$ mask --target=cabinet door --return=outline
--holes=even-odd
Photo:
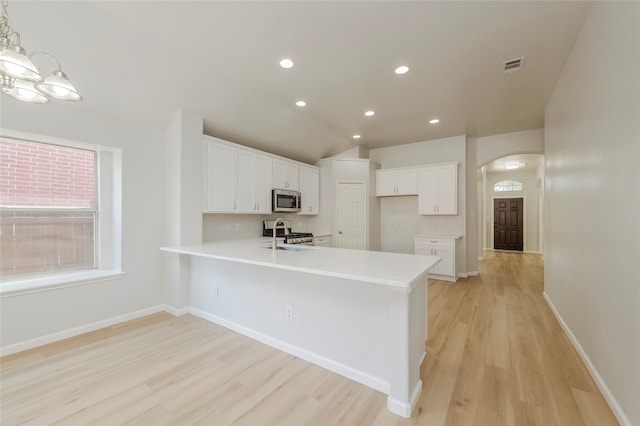
[[[238,150],[228,146],[209,141],[205,142],[207,154],[206,170],[205,177],[205,211],[210,212],[236,212],[237,206]]]
[[[256,213],[257,208],[256,201],[256,155],[250,152],[240,150],[238,156],[238,212],[245,213]]]
[[[287,162],[280,160],[273,160],[273,182],[274,188],[283,189],[295,190],[295,191],[299,190],[299,166],[296,164]]]
[[[429,167],[427,168],[422,168],[418,170],[418,210],[420,215],[433,215],[437,214],[436,210],[437,206],[437,169],[434,167]]]
[[[300,190],[302,199],[300,214],[309,215],[317,215],[319,212],[319,170],[314,168],[300,166]]]
[[[253,214],[260,214],[271,213],[271,182],[272,176],[271,159],[252,152],[240,150],[238,162],[238,212]]]
[[[446,166],[441,166],[437,168],[437,214],[444,215],[457,215],[457,165],[448,165]]]
[[[396,172],[387,172],[378,170],[376,173],[376,196],[391,196],[396,195]]]
[[[257,208],[256,212],[262,214],[270,214],[272,210],[272,203],[271,198],[273,185],[272,184],[272,164],[273,160],[269,157],[257,155],[256,158],[255,177],[256,181],[255,198],[257,204]]]
[[[452,247],[446,247],[438,246],[434,247],[434,251],[435,255],[441,257],[442,260],[434,267],[432,273],[447,276],[454,276],[454,251]]]
[[[409,169],[405,170],[398,170],[396,173],[396,195],[417,195],[417,169]]]

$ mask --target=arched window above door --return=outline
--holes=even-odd
[[[523,186],[522,182],[518,181],[509,180],[506,180],[495,183],[494,188],[494,192],[506,192],[521,191],[523,190]]]

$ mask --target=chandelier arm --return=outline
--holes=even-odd
[[[47,52],[41,51],[36,51],[38,52],[33,52],[28,55],[28,57],[31,61],[34,56],[39,54],[48,56],[49,57],[54,60],[57,66],[56,72],[57,71],[61,71],[61,65],[59,61],[52,55]]]

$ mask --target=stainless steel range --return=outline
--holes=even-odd
[[[276,229],[276,237],[285,239],[285,244],[294,244],[313,245],[313,234],[304,232],[291,232],[291,220],[285,220],[284,223],[289,233],[285,234],[285,229],[280,224]],[[274,220],[265,220],[263,223],[263,236],[268,237],[273,237]]]

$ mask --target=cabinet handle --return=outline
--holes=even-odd
[[[233,210],[236,210],[236,201],[234,201],[233,204]]]

